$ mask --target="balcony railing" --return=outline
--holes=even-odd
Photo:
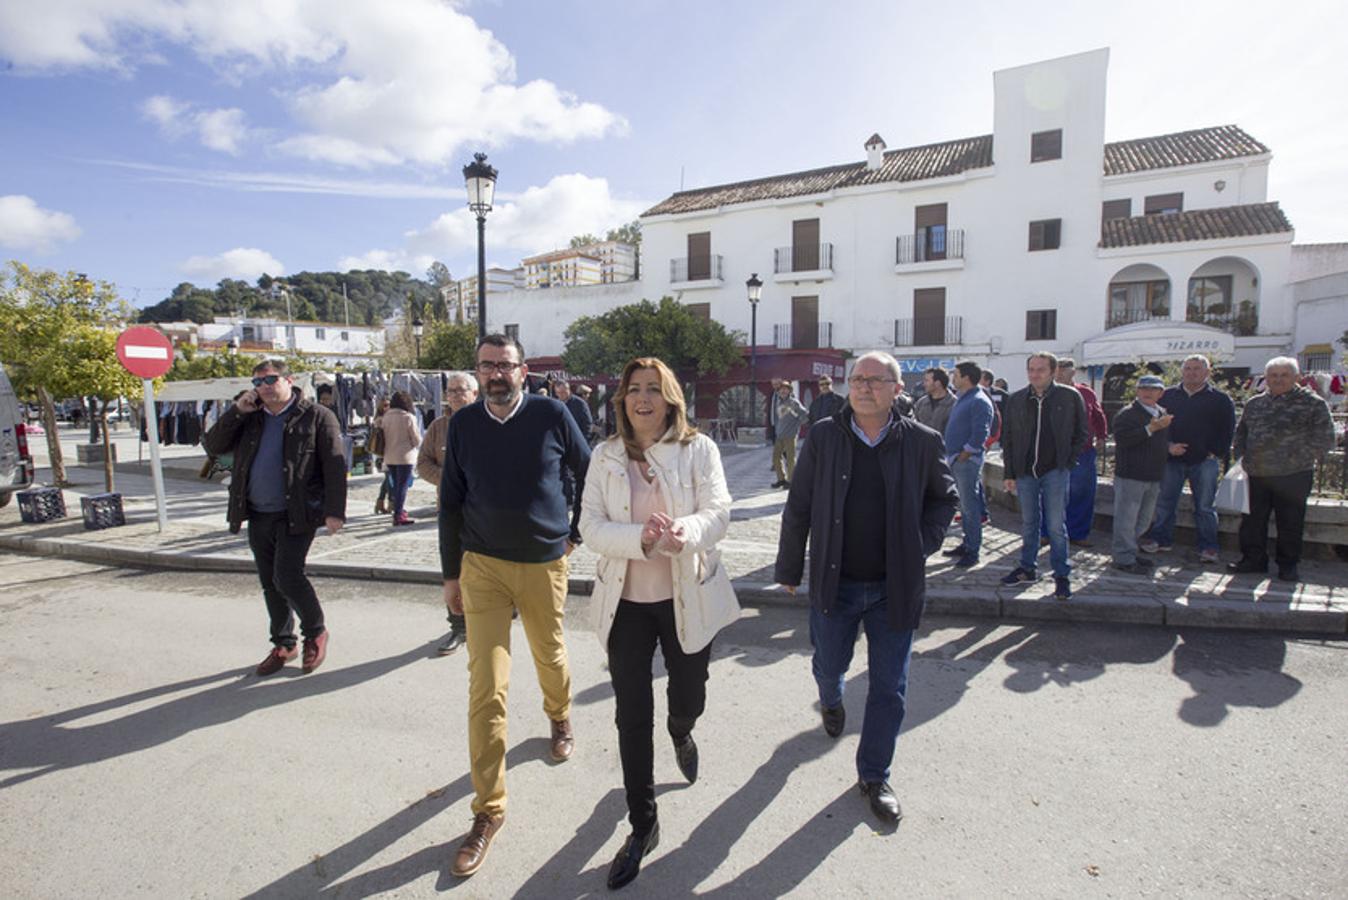
[[[722,280],[722,255],[710,255],[705,257],[690,257],[670,259],[670,283],[709,280]]]
[[[946,346],[963,344],[963,316],[958,316],[931,317],[895,319],[894,346]]]
[[[833,267],[833,245],[829,243],[822,243],[817,245],[811,244],[777,248],[774,253],[774,274],[813,271],[831,271]]]
[[[832,347],[832,322],[818,322],[816,323],[779,323],[774,325],[774,346],[778,349],[811,349]]]
[[[1168,310],[1164,309],[1147,310],[1143,309],[1112,310],[1107,316],[1106,325],[1107,329],[1135,323],[1157,320],[1170,320],[1170,314]]]
[[[916,234],[899,236],[896,241],[896,264],[901,265],[940,260],[964,258],[964,229],[924,229]]]
[[[1258,314],[1256,309],[1250,307],[1231,313],[1202,313],[1193,309],[1188,310],[1187,321],[1220,329],[1236,336],[1251,336],[1256,334],[1258,329]]]

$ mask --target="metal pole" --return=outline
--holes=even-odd
[[[158,422],[155,406],[153,383],[152,379],[143,379],[145,428],[150,443],[151,468],[155,492],[158,523],[158,529],[161,533],[167,530],[168,521],[165,490],[162,471],[158,435]]]
[[[751,397],[753,413],[752,426],[758,427],[760,420],[761,406],[757,392],[756,367],[756,303],[751,303]]]
[[[478,331],[479,341],[486,336],[486,293],[485,252],[485,215],[477,215],[478,235],[478,314],[479,324]]]

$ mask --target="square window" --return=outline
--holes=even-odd
[[[1060,248],[1061,228],[1061,219],[1050,219],[1029,222],[1029,251],[1035,251],[1056,249]]]
[[[1034,133],[1031,137],[1031,163],[1060,159],[1062,155],[1062,129],[1056,129]]]
[[[315,336],[317,340],[326,340],[326,329],[321,327],[315,329]]]
[[[1026,314],[1026,340],[1056,340],[1056,309],[1047,309],[1045,310],[1029,310]]]
[[[1177,214],[1183,211],[1183,192],[1167,193],[1145,197],[1144,210],[1144,215],[1163,214]]]

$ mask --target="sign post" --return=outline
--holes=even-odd
[[[158,419],[155,411],[153,379],[167,373],[173,363],[173,348],[168,339],[158,331],[147,327],[132,327],[119,335],[116,345],[118,360],[128,372],[143,379],[145,428],[150,444],[152,474],[155,492],[159,532],[166,531],[168,523],[166,496],[162,471],[158,438]]]

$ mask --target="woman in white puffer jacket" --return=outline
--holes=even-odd
[[[738,618],[739,609],[715,548],[728,527],[731,501],[716,444],[689,426],[681,387],[673,372],[657,358],[636,358],[624,368],[614,407],[618,433],[595,448],[586,478],[580,529],[588,547],[600,555],[592,597],[596,632],[606,649],[615,696],[620,753],[632,832],[610,867],[607,886],[617,889],[637,877],[642,859],[659,841],[653,770],[654,713],[652,663],[658,642],[668,671],[668,729],[680,770],[691,784],[697,778],[698,754],[691,732],[704,708],[711,642],[718,631]]]

